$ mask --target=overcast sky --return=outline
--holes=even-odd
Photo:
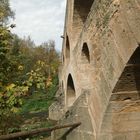
[[[15,12],[16,16],[14,23],[16,24],[16,28],[12,30],[14,31],[13,32],[17,34],[21,37],[27,36],[30,35],[31,37],[35,42],[38,45],[45,41],[47,41],[50,39],[51,39],[55,40],[56,44],[56,48],[59,50],[61,50],[62,44],[62,39],[59,37],[63,34],[64,18],[65,14],[66,0],[10,0],[11,2],[11,7]]]

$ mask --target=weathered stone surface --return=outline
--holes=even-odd
[[[74,104],[74,107],[70,107],[69,109],[64,116],[59,122],[59,124],[66,124],[79,122],[83,122],[79,127],[72,132],[72,134],[71,134],[74,139],[79,138],[83,138],[83,140],[84,140],[84,137],[87,137],[92,138],[94,136],[94,132],[93,127],[91,123],[91,117],[88,110],[88,96],[90,96],[88,92],[86,92],[82,94],[77,100]],[[61,137],[68,129],[64,129],[58,132],[54,132],[54,139],[57,139]],[[72,138],[68,136],[68,139]]]
[[[63,59],[61,71],[59,76],[60,80],[60,83],[63,83],[64,99],[64,110],[65,112],[59,122],[61,125],[70,122],[81,121],[82,125],[69,134],[66,139],[71,140],[139,140],[140,138],[140,85],[140,0],[68,0],[67,2],[66,19],[64,33],[65,37],[63,42],[62,55]],[[54,133],[55,139],[64,134],[66,130],[61,130]],[[71,80],[68,79],[71,74]]]

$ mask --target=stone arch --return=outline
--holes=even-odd
[[[73,18],[74,22],[78,22],[79,23],[80,21],[81,24],[85,22],[90,11],[92,5],[94,1],[95,0],[74,0],[74,13]]]
[[[123,138],[125,138],[127,140],[131,139],[128,135],[131,131],[131,137],[135,139],[139,138],[139,136],[135,134],[140,131],[140,127],[136,127],[136,126],[140,126],[140,119],[137,119],[138,116],[140,116],[140,47],[139,45],[131,56],[124,69],[114,89],[112,94],[106,111],[104,117],[101,131],[103,131],[100,133],[105,133],[105,136],[107,133],[108,137],[110,134],[113,139],[115,139],[118,135],[120,139]],[[110,121],[111,119],[111,123]]]
[[[66,37],[66,59],[70,59],[70,44],[68,34]]]
[[[67,105],[70,106],[72,105],[76,97],[75,88],[74,82],[71,74],[68,75],[67,84],[67,91],[66,95],[67,99]]]
[[[125,67],[119,79],[119,81],[116,85],[113,91],[113,93],[119,92],[132,91],[140,91],[140,46],[138,46],[130,58]]]
[[[82,61],[82,62],[86,63],[90,63],[90,53],[87,43],[84,43],[82,49],[81,55],[82,59],[81,57]]]
[[[75,40],[75,37],[79,36],[80,33],[86,20],[89,13],[92,5],[94,1],[95,0],[74,0],[74,5],[73,9],[74,7],[73,18],[73,24],[74,38]]]

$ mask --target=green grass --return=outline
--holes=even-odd
[[[23,114],[24,113],[28,113],[37,112],[48,111],[49,106],[52,104],[53,100],[49,100],[47,97],[47,95],[42,94],[38,93],[38,95],[34,94],[36,95],[32,95],[29,99],[24,99],[23,105],[21,109],[21,113]]]

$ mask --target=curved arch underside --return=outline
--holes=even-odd
[[[95,0],[74,0],[74,16],[75,20],[74,18],[75,21],[77,17],[80,18],[76,20],[81,20],[82,24],[83,23],[86,21],[88,14],[90,11],[92,5],[94,1]]]
[[[73,33],[74,31],[73,36],[73,40],[77,39],[82,30],[83,27],[90,11],[93,3],[95,1],[93,0],[74,0],[74,5],[73,9],[74,7],[73,16]]]
[[[114,139],[117,138],[120,140],[130,140],[134,139],[135,140],[140,138],[140,136],[138,132],[140,132],[140,46],[139,46],[130,58],[115,87],[108,106],[104,116],[103,123],[102,122],[101,136],[102,138],[108,135],[108,138],[111,137]]]
[[[84,43],[82,49],[82,61],[85,63],[89,63],[90,61],[90,54],[89,49],[87,43]]]
[[[67,105],[70,106],[72,105],[76,97],[75,91],[75,87],[72,76],[70,75],[72,74],[69,74],[67,82],[67,95],[66,93],[67,101]]]
[[[69,37],[67,35],[66,40],[66,59],[70,59],[70,48]]]

